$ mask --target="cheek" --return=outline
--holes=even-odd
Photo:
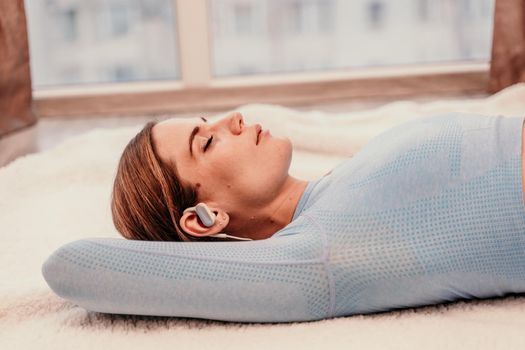
[[[203,168],[208,176],[213,176],[215,180],[222,181],[231,181],[232,178],[236,176],[240,167],[241,167],[244,162],[243,156],[236,151],[231,151],[229,152],[221,150],[217,150],[214,154],[209,156],[205,161],[205,165]]]
[[[244,175],[251,177],[265,177],[269,173],[281,173],[289,168],[293,149],[291,141],[287,138],[271,138],[263,145],[252,147],[247,147],[217,148],[215,153],[206,160],[206,172],[223,181],[230,181]]]

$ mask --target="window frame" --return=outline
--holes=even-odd
[[[179,1],[172,0],[176,25],[180,80],[74,85],[33,89],[34,109],[38,115],[45,117],[83,115],[136,114],[211,111],[231,109],[247,103],[272,103],[290,106],[359,99],[391,99],[430,95],[448,96],[486,93],[489,75],[489,63],[462,62],[410,65],[355,69],[336,69],[327,71],[228,77],[212,77],[211,31],[208,19],[208,0]]]

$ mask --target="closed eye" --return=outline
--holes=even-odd
[[[204,153],[205,152],[210,144],[211,144],[213,138],[213,134],[208,140],[205,146],[204,147],[203,151],[204,149]]]

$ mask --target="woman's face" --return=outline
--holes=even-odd
[[[290,139],[273,137],[266,129],[260,135],[256,145],[258,125],[245,125],[241,113],[235,112],[213,123],[204,122],[200,123],[184,122],[174,119],[169,119],[156,124],[153,129],[153,138],[159,157],[170,166],[175,165],[183,184],[197,186],[199,202],[205,202],[212,206],[218,206],[230,213],[240,212],[244,205],[247,210],[255,210],[268,204],[274,199],[287,177],[292,155],[292,145]],[[198,126],[198,130],[194,135],[193,130]]]

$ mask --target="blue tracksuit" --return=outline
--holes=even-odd
[[[339,164],[330,174],[309,182],[297,206],[291,223],[266,240],[234,242],[152,242],[107,238],[94,238],[75,241],[62,246],[43,264],[43,273],[50,286],[57,294],[90,310],[112,313],[192,317],[234,321],[273,322],[304,321],[439,303],[464,298],[483,298],[525,291],[525,208],[522,197],[521,162],[522,118],[453,113],[419,118],[396,126],[375,137],[354,156]]]

